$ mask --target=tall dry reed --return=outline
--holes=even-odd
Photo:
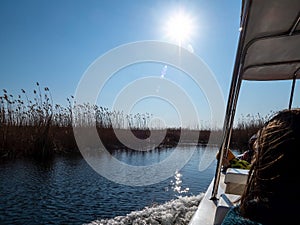
[[[100,138],[108,148],[124,147],[115,135],[114,129],[121,130],[125,136],[127,132],[132,132],[136,137],[145,139],[150,136],[150,132],[161,132],[162,129],[158,123],[156,127],[150,124],[153,115],[148,113],[141,113],[125,115],[124,111],[111,111],[107,108],[87,103],[81,104],[76,103],[73,96],[68,97],[66,106],[54,104],[51,93],[48,87],[42,88],[40,84],[36,81],[36,87],[31,94],[22,89],[20,94],[14,96],[4,89],[2,95],[0,95],[0,157],[7,157],[11,158],[21,156],[32,156],[40,158],[48,158],[52,156],[56,153],[73,152],[78,151],[76,141],[73,134],[73,126],[77,127],[88,128],[96,125]],[[242,117],[238,122],[233,131],[232,142],[235,147],[242,148],[247,146],[248,138],[260,128],[267,119],[258,114],[254,116],[250,115]],[[181,133],[182,128],[168,128],[166,136],[160,146],[173,146],[178,143]],[[222,131],[206,128],[200,131],[198,143],[206,144],[212,132],[219,133]],[[196,140],[189,140],[188,134],[184,139],[185,142],[193,142]],[[189,132],[199,132],[197,129],[190,129]],[[34,97],[29,99],[29,95]],[[216,143],[220,140],[215,140]]]

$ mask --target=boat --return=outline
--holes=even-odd
[[[240,31],[238,43],[231,81],[224,121],[221,144],[219,149],[220,159],[226,154],[229,148],[235,113],[241,85],[245,80],[250,81],[262,81],[291,80],[290,96],[287,108],[292,108],[293,104],[294,92],[296,80],[300,78],[300,0],[242,0],[240,22]],[[222,171],[222,162],[216,158],[217,162],[215,174],[198,207],[189,224],[194,225],[198,224],[205,225],[216,225],[221,224],[227,212],[236,202],[242,193],[245,186],[248,174],[248,170],[236,169],[230,168],[224,174]]]

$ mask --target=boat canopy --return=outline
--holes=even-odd
[[[300,0],[253,0],[251,1],[243,1],[242,5],[241,24],[241,29],[244,29],[244,38],[242,46],[241,59],[242,69],[241,73],[243,79],[248,80],[281,80],[292,79],[296,72],[296,78],[300,78],[300,74],[299,70],[300,66],[300,8]]]
[[[223,129],[222,142],[219,152],[220,156],[217,165],[215,176],[214,185],[211,199],[217,198],[217,191],[219,182],[223,156],[227,153],[229,146],[231,136],[234,117],[241,84],[243,80],[261,81],[292,80],[292,84],[289,107],[291,109],[295,84],[296,80],[300,78],[300,0],[242,0],[240,28],[240,34],[229,94],[226,109]]]

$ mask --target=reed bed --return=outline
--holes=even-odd
[[[107,108],[86,103],[84,104],[76,104],[73,95],[66,99],[67,103],[66,106],[54,104],[51,93],[48,87],[43,87],[43,89],[37,81],[36,86],[32,93],[28,93],[22,88],[20,94],[14,96],[4,89],[2,95],[0,95],[0,158],[13,158],[25,156],[35,157],[41,159],[46,159],[51,157],[56,154],[73,153],[79,153],[73,131],[73,127],[82,128],[87,129],[87,137],[89,128],[96,126],[99,136],[107,149],[112,150],[119,148],[128,148],[119,141],[114,132],[116,129],[126,137],[130,131],[138,138],[145,139],[150,136],[150,132],[163,133],[162,127],[150,127],[150,122],[153,116],[148,113],[141,113],[125,115],[123,111],[111,111]],[[238,123],[233,133],[234,144],[240,147],[244,146],[248,139],[263,123],[265,119],[260,117],[260,114],[254,117],[248,116]],[[195,142],[195,140],[189,140],[189,135],[181,136],[182,128],[168,128],[164,139],[157,148],[177,146],[180,136],[184,142]],[[212,130],[208,128],[202,130],[186,129],[190,132],[199,132],[198,144],[206,144],[212,132],[220,133],[220,130]],[[94,146],[91,139],[91,147]],[[28,94],[34,97],[29,98]]]

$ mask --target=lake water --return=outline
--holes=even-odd
[[[119,184],[109,180],[100,175],[90,167],[88,163],[80,156],[62,156],[56,157],[48,162],[39,162],[28,159],[19,159],[0,163],[0,224],[79,224],[88,223],[95,220],[123,216],[133,211],[141,210],[145,207],[160,204],[180,196],[193,196],[205,191],[214,175],[216,164],[216,160],[209,160],[215,156],[217,149],[209,147],[197,147],[191,158],[183,168],[173,173],[169,178],[158,183],[145,186],[131,186]],[[112,154],[115,158],[128,164],[137,165],[149,165],[163,161],[170,156],[174,150],[170,148],[145,152],[120,150],[116,151]],[[209,162],[199,172],[199,162],[207,159]],[[183,147],[179,150],[185,151],[189,151],[189,147]]]

